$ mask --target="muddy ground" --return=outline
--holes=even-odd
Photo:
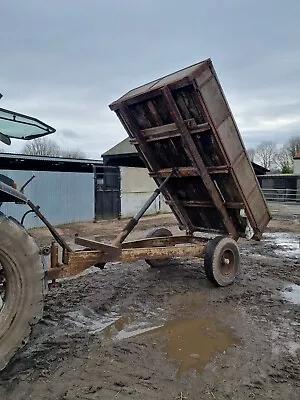
[[[202,262],[196,259],[174,260],[171,264],[160,269],[151,268],[143,261],[127,264],[108,264],[104,271],[91,268],[88,274],[62,283],[61,287],[50,291],[46,299],[44,318],[33,330],[31,340],[0,376],[0,400],[51,399],[118,399],[281,399],[298,400],[300,396],[300,315],[299,311],[300,259],[299,239],[300,235],[300,221],[295,218],[283,219],[278,216],[276,220],[272,220],[261,243],[241,241],[242,270],[235,283],[229,287],[216,288],[205,279]],[[89,237],[99,233],[106,241],[115,236],[124,222],[115,221],[95,224],[90,223],[65,226],[59,229],[70,241],[76,232]],[[133,237],[143,237],[147,228],[164,225],[176,232],[176,225],[172,216],[143,219]],[[31,232],[41,244],[49,244],[49,236],[45,230],[37,229]]]

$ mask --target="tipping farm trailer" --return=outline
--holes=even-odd
[[[242,140],[211,61],[207,59],[199,63],[130,91],[109,106],[116,114],[156,183],[157,189],[136,215],[132,217],[111,244],[103,243],[96,238],[92,240],[75,235],[75,242],[80,249],[73,250],[34,204],[23,195],[23,200],[42,220],[51,232],[54,239],[49,249],[50,262],[44,271],[39,253],[48,253],[43,249],[38,249],[33,240],[21,225],[2,215],[3,225],[9,226],[12,235],[0,241],[0,257],[6,290],[0,315],[0,368],[4,367],[13,355],[25,342],[28,337],[30,325],[42,315],[43,280],[47,282],[76,275],[92,265],[103,269],[107,263],[145,260],[151,267],[164,267],[172,257],[197,257],[203,259],[207,278],[217,286],[225,286],[234,282],[240,267],[240,258],[237,242],[240,237],[248,237],[259,241],[271,217]],[[148,233],[145,238],[132,241],[125,240],[160,192],[175,215],[182,233],[175,236],[165,227],[158,227]],[[20,245],[15,257],[14,248],[19,237]],[[57,246],[62,248],[61,254]]]

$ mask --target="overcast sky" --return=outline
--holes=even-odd
[[[251,148],[264,140],[276,140],[280,145],[290,136],[300,133],[300,0],[186,0],[182,1],[158,0],[0,0],[1,12],[0,34],[1,40],[0,91],[4,96],[0,102],[0,106],[35,116],[57,129],[52,138],[65,147],[83,149],[89,157],[100,158],[101,154],[124,138],[126,134],[113,112],[109,110],[108,104],[132,88],[209,57],[213,60],[218,75],[246,145]],[[5,151],[19,151],[25,142],[15,141],[11,147],[5,147]]]

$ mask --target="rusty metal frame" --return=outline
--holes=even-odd
[[[197,169],[202,179],[205,186],[213,201],[215,206],[223,217],[224,223],[230,235],[235,238],[239,236],[232,221],[229,216],[221,196],[214,183],[200,155],[185,123],[179,111],[173,96],[169,87],[167,86],[161,89],[167,106],[170,113],[178,129],[182,134],[182,142],[187,154],[188,154],[193,166]]]
[[[58,250],[57,244],[53,243],[51,247],[51,268],[46,271],[46,278],[54,283],[56,279],[65,278],[80,274],[86,269],[92,266],[109,262],[130,262],[145,259],[161,259],[179,257],[202,257],[205,251],[208,239],[189,236],[169,236],[171,237],[152,238],[123,243],[122,248],[117,248],[113,246],[105,245],[106,250],[90,250],[90,249],[71,251],[66,252],[64,258],[63,263],[59,263]],[[106,249],[110,246],[109,253]],[[103,245],[99,242],[95,242],[99,245]]]
[[[75,243],[85,248],[81,250],[73,250],[65,240],[41,212],[40,207],[36,205],[31,201],[27,199],[27,203],[30,208],[29,212],[34,212],[46,226],[52,235],[53,239],[50,249],[50,268],[45,272],[45,278],[51,282],[54,287],[57,279],[70,277],[81,273],[88,268],[92,266],[97,266],[102,267],[108,262],[128,262],[143,259],[161,259],[175,257],[200,257],[204,254],[207,240],[192,236],[182,236],[156,237],[126,242],[124,241],[159,194],[165,187],[165,185],[175,172],[171,169],[167,175],[161,178],[155,178],[159,185],[137,214],[132,218],[129,221],[111,244],[106,244],[96,240],[92,240],[75,236]],[[61,263],[59,260],[59,245],[62,249]]]

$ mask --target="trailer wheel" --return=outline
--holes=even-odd
[[[207,279],[218,286],[225,286],[229,285],[233,283],[239,271],[240,267],[240,256],[238,247],[236,241],[228,237],[218,236],[208,242],[206,250],[204,257],[204,266]]]
[[[164,228],[153,228],[152,230],[147,233],[146,238],[159,237],[164,237],[173,236],[172,234],[168,229]],[[169,259],[145,259],[146,263],[150,265],[151,267],[155,268],[159,268],[167,265],[171,260],[171,259],[167,258]]]
[[[34,240],[22,226],[11,219],[0,213],[0,370],[4,369],[16,352],[27,343],[33,325],[37,323],[42,316],[43,312],[44,276],[41,259],[38,247]]]

